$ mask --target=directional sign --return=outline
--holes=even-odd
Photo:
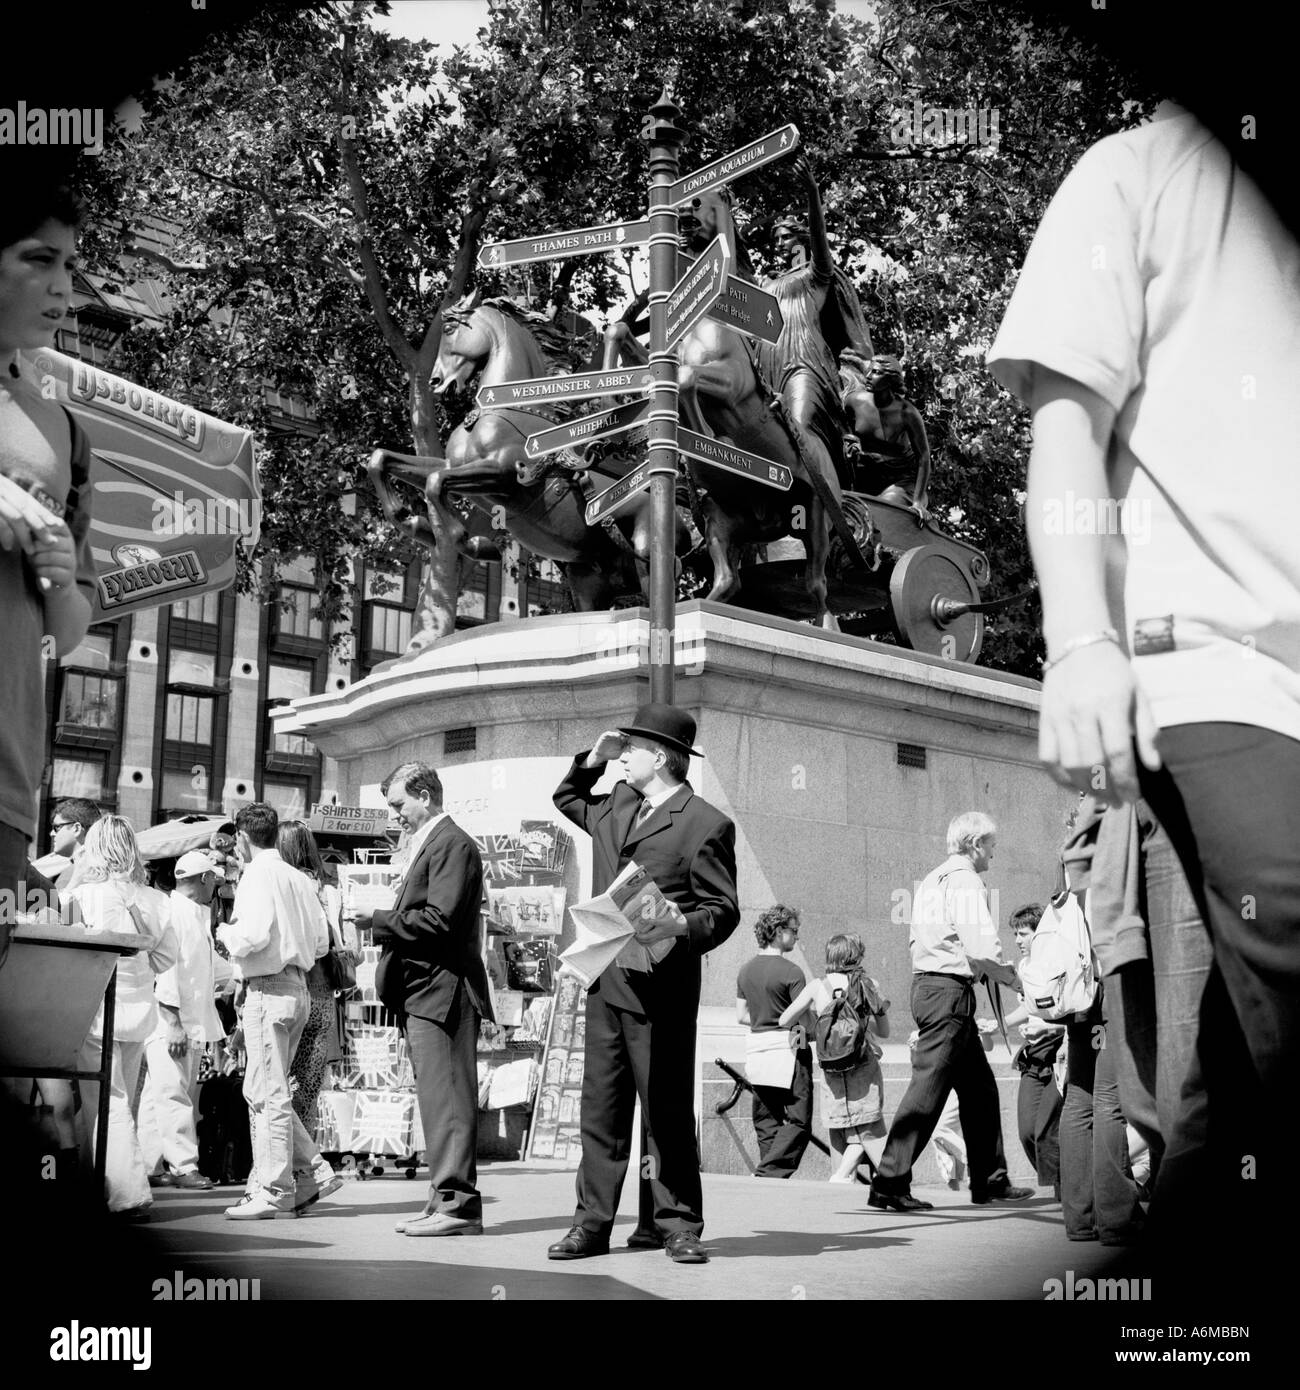
[[[670,188],[670,199],[675,204],[695,195],[729,182],[754,169],[793,152],[801,142],[797,126],[789,124],[700,168],[694,172],[679,179]]]
[[[646,243],[649,237],[649,220],[637,220],[569,230],[556,231],[519,239],[487,243],[479,251],[477,261],[479,268],[488,269],[543,260],[563,259],[588,254],[599,254]]]
[[[645,415],[650,407],[647,399],[622,405],[609,410],[584,416],[570,422],[529,435],[525,447],[529,458],[541,457],[581,443],[622,433],[633,428]]]
[[[725,293],[718,296],[707,312],[707,316],[741,333],[773,343],[778,342],[784,323],[779,302],[775,296],[751,282],[733,274],[728,276]],[[687,257],[679,255],[679,275],[687,268],[689,262]]]
[[[667,326],[665,348],[670,349],[704,316],[725,287],[730,267],[730,253],[725,235],[719,234],[682,276],[670,292],[667,305]]]
[[[791,489],[793,477],[790,467],[679,426],[677,432],[677,448],[679,452],[706,464],[712,465],[784,491]]]
[[[476,403],[483,408],[497,408],[582,399],[626,393],[639,393],[650,389],[653,383],[652,375],[645,367],[638,367],[511,381],[480,387],[476,394]]]
[[[649,485],[654,476],[648,462],[642,464],[589,501],[585,513],[587,524],[592,525],[612,515]]]

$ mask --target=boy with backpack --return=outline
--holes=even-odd
[[[857,934],[832,936],[826,948],[826,975],[809,982],[781,1015],[778,1026],[789,1029],[809,1014],[821,1075],[821,1113],[828,1130],[832,1150],[842,1160],[829,1181],[853,1184],[865,1156],[876,1166],[882,1151],[886,1132],[883,1120],[883,1082],[880,1065],[881,1050],[874,1039],[889,1036],[888,1001],[881,997],[879,983],[862,972],[863,944]]]

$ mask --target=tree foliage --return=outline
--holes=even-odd
[[[1030,11],[995,3],[881,0],[869,25],[838,16],[829,0],[600,0],[493,0],[480,48],[449,51],[390,37],[371,26],[373,4],[275,9],[141,94],[137,128],[120,133],[96,169],[103,217],[86,248],[95,267],[109,272],[155,216],[168,219],[172,244],[148,265],[168,296],[164,321],[138,325],[120,344],[120,371],[258,430],[264,464],[266,557],[302,550],[319,555],[324,612],[341,613],[347,551],[357,545],[374,558],[403,554],[402,545],[376,514],[361,462],[375,445],[433,453],[453,422],[427,392],[443,304],[468,290],[481,241],[643,215],[648,181],[642,123],[666,80],[682,113],[684,172],[785,122],[798,123],[821,184],[833,246],[858,283],[877,348],[899,352],[935,450],[933,501],[941,522],[991,555],[994,594],[1022,588],[1031,573],[1019,514],[1028,444],[1025,413],[993,384],[982,364],[1037,220],[1053,190],[1087,143],[1138,118],[1145,103],[1135,80]],[[614,309],[628,293],[628,267],[610,257],[485,276],[483,288],[546,307],[563,302],[589,314]],[[777,163],[736,185],[741,230],[762,261],[774,217],[801,209],[791,176]],[[900,113],[923,107],[998,111],[998,146],[897,140]],[[983,660],[1001,668],[1037,674],[1037,611],[1026,606],[992,620]],[[311,405],[321,432],[310,440],[273,433],[262,385],[269,379]],[[447,630],[455,603],[455,559],[443,553],[436,565],[427,618],[432,632]],[[339,507],[347,492],[358,499],[354,516]]]

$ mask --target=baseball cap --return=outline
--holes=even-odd
[[[207,872],[212,872],[219,878],[224,878],[224,871],[216,865],[209,854],[197,850],[187,852],[178,859],[174,871],[174,878],[178,880],[202,875]]]

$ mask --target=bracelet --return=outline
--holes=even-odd
[[[1105,642],[1110,642],[1120,646],[1120,638],[1118,632],[1111,627],[1102,630],[1073,638],[1067,641],[1056,656],[1044,662],[1042,672],[1044,676],[1076,651],[1085,647]]]

